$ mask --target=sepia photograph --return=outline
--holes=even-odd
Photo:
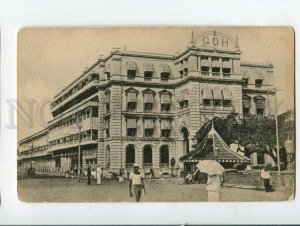
[[[289,27],[107,27],[97,28],[24,28],[19,30],[17,41],[17,153],[17,187],[19,200],[26,202],[243,202],[286,201],[295,199],[295,61],[294,30]]]

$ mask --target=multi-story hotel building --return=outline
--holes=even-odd
[[[43,171],[53,171],[59,167],[63,170],[77,167],[77,158],[79,139],[81,139],[82,168],[87,164],[98,164],[106,171],[114,171],[131,166],[136,162],[145,168],[152,166],[155,170],[167,170],[172,157],[180,164],[178,159],[191,150],[195,135],[205,121],[215,116],[225,116],[235,111],[242,117],[248,114],[265,116],[274,114],[275,96],[272,90],[274,77],[272,64],[268,64],[241,61],[241,53],[238,41],[225,34],[217,32],[207,32],[197,35],[193,35],[187,49],[175,55],[135,52],[113,48],[109,55],[100,59],[92,66],[55,96],[51,106],[53,118],[48,124],[47,128],[40,132],[19,141],[19,166],[28,167],[32,163],[36,169]],[[77,124],[78,117],[81,117],[81,138]]]

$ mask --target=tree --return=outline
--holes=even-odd
[[[245,155],[248,156],[254,152],[258,152],[270,155],[276,163],[277,156],[276,155],[276,128],[275,119],[270,117],[261,117],[251,116],[240,120],[237,113],[233,113],[224,118],[214,117],[212,120],[205,123],[196,134],[197,143],[194,147],[196,153],[201,146],[202,142],[207,134],[210,130],[213,124],[215,129],[223,139],[228,145],[236,141],[241,145],[245,147]],[[200,152],[206,153],[210,149],[206,149]]]

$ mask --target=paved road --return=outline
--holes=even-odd
[[[92,185],[87,185],[85,179],[78,183],[76,179],[66,178],[37,178],[35,179],[28,179],[18,180],[18,193],[21,200],[29,202],[134,202],[134,199],[129,196],[128,181],[124,183],[120,183],[117,181],[103,180],[101,185],[96,185],[94,180]],[[156,179],[152,180],[148,179],[145,182],[147,191],[147,195],[143,194],[141,200],[143,202],[176,202],[180,201],[191,202],[206,202],[207,198],[206,185],[202,184],[198,184],[188,185],[182,184],[182,180],[174,178],[175,179]],[[221,201],[281,201],[287,199],[285,193],[282,189],[272,193],[268,193],[251,189],[229,188],[224,187],[221,191]]]

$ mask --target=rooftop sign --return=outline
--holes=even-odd
[[[203,47],[208,47],[223,50],[235,51],[239,51],[239,46],[237,36],[235,40],[230,36],[224,33],[219,32],[215,31],[208,31],[195,35],[193,38],[193,42],[197,45]]]

